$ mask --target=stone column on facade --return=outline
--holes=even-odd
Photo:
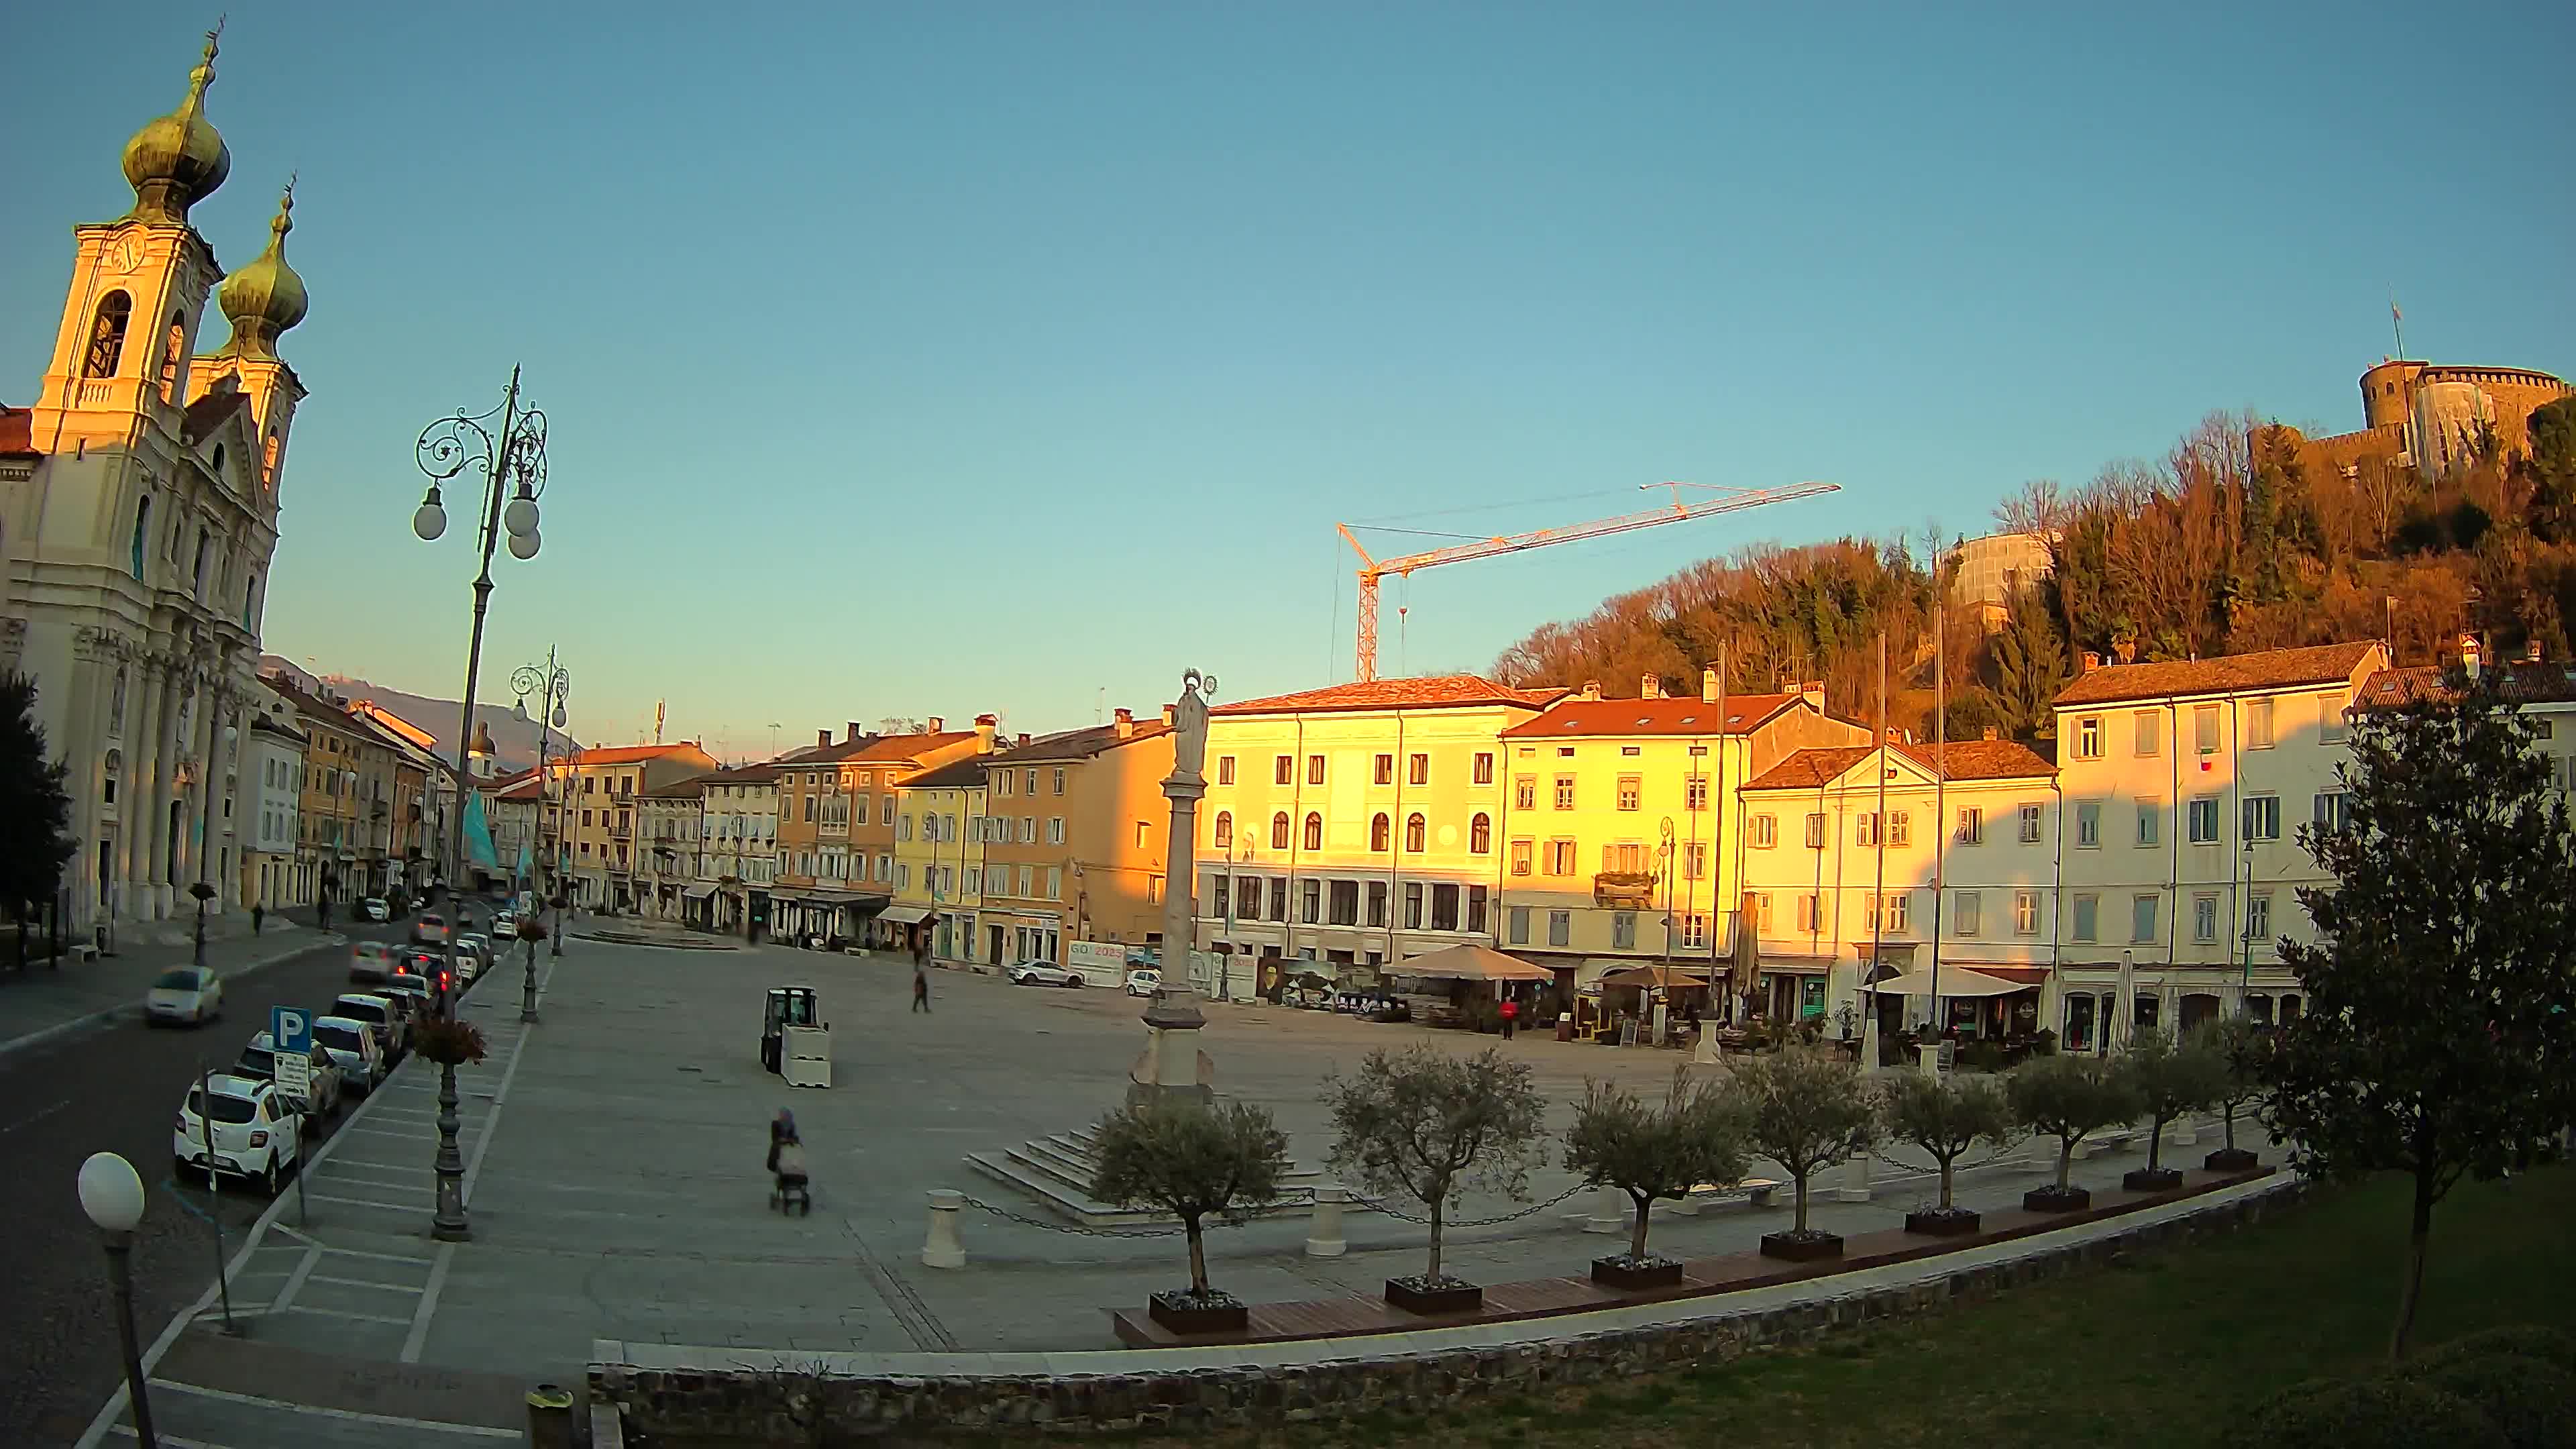
[[[166,657],[152,659],[141,666],[149,677],[151,703],[137,737],[148,741],[146,770],[139,780],[145,787],[134,845],[135,867],[131,879],[131,916],[138,921],[158,920],[167,914],[169,899],[164,858],[169,803],[174,796],[177,723],[181,686],[177,669]]]
[[[1141,1019],[1148,1030],[1147,1048],[1130,1075],[1129,1100],[1182,1099],[1203,1102],[1212,1098],[1212,1083],[1202,1080],[1198,1032],[1206,1022],[1189,990],[1190,968],[1194,945],[1195,817],[1197,802],[1205,793],[1203,766],[1208,727],[1205,693],[1212,692],[1216,681],[1194,669],[1186,671],[1174,718],[1174,767],[1160,785],[1169,803],[1161,981]]]
[[[214,762],[205,744],[209,719],[214,713],[212,697],[203,674],[191,667],[185,682],[186,726],[173,758],[191,766],[191,777],[179,793],[182,803],[180,828],[172,846],[172,912],[179,912],[179,900],[200,875],[205,853],[202,833],[207,827],[205,809]]]
[[[114,668],[111,641],[96,631],[84,627],[75,635],[75,674],[80,683],[70,701],[63,738],[51,742],[72,765],[67,785],[72,800],[68,829],[80,848],[64,873],[61,892],[66,904],[64,923],[75,930],[96,919],[101,904],[96,899],[104,822],[99,789],[104,755],[111,743],[104,734],[104,716]]]

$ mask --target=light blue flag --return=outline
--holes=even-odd
[[[488,873],[497,874],[499,870],[497,852],[491,837],[480,791],[467,790],[464,822],[470,863]]]

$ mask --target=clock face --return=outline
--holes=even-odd
[[[111,244],[106,259],[107,269],[119,273],[131,273],[141,264],[142,254],[140,244],[134,235],[127,233]]]

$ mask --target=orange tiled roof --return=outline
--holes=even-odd
[[[1504,703],[1542,710],[1567,692],[1555,686],[1520,690],[1470,673],[1357,682],[1221,705],[1211,710],[1214,715],[1237,715],[1455,707]]]
[[[1747,733],[1800,700],[1800,694],[1729,695],[1721,722],[1718,706],[1693,696],[1647,699],[1562,700],[1537,717],[1501,731],[1503,738],[1565,738],[1599,736],[1676,736]]]
[[[0,405],[0,456],[38,456],[33,442],[31,409],[14,409]]]
[[[2383,707],[2455,694],[2466,681],[2455,669],[2428,666],[2380,669],[2368,678],[2355,698],[2355,708]],[[2517,703],[2565,702],[2576,699],[2576,666],[2525,663],[2489,667],[2488,675],[2502,697]]]
[[[938,733],[923,733],[885,736],[864,740],[865,747],[846,757],[852,763],[876,764],[905,762],[934,750],[978,738],[974,731],[949,731]]]
[[[2057,773],[2054,765],[2022,744],[2009,741],[1954,741],[1939,749],[1923,743],[1896,743],[1889,747],[1934,775],[1953,781],[2048,777]],[[1741,788],[1748,790],[1783,788],[1818,788],[1838,778],[1874,752],[1873,746],[1842,746],[1799,749]]]
[[[666,744],[619,747],[594,747],[583,750],[571,757],[569,763],[576,765],[606,765],[636,762],[666,758],[685,752],[702,753],[693,740]]]
[[[993,758],[1000,764],[1034,764],[1092,759],[1111,749],[1161,736],[1173,729],[1157,717],[1132,721],[1129,735],[1121,739],[1113,722],[1054,733],[997,753]]]
[[[2100,666],[2076,679],[2055,698],[2059,707],[2175,696],[2205,695],[2345,681],[2378,645],[2365,641],[2266,651],[2192,661]]]

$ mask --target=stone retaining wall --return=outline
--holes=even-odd
[[[742,1367],[670,1370],[595,1362],[590,1373],[592,1397],[617,1404],[630,1434],[640,1430],[656,1442],[842,1442],[902,1431],[1042,1429],[1059,1434],[1340,1420],[1378,1410],[1422,1414],[1500,1392],[1518,1395],[1722,1362],[1756,1350],[1800,1344],[1875,1320],[1916,1314],[2259,1221],[2303,1201],[2308,1184],[2295,1181],[2182,1215],[1898,1285],[1860,1289],[1793,1304],[1628,1328],[1576,1334],[1574,1317],[1543,1320],[1563,1335],[1504,1346],[1353,1357],[1275,1367],[1180,1368],[1097,1375],[992,1375],[965,1377],[834,1376]],[[818,1404],[837,1437],[815,1438],[812,1417]],[[797,1354],[770,1355],[792,1365]],[[1830,1290],[1832,1278],[1809,1281]]]

